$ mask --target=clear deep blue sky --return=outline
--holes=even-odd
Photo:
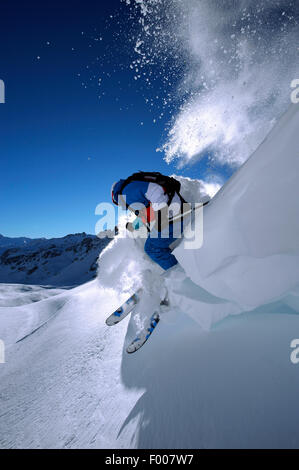
[[[162,120],[155,124],[129,68],[129,51],[132,46],[123,44],[124,36],[117,37],[120,20],[126,27],[125,8],[119,0],[25,1],[11,1],[1,4],[0,33],[0,79],[4,80],[6,88],[6,104],[0,104],[0,153],[1,157],[0,190],[0,233],[7,236],[52,237],[83,231],[94,234],[94,227],[98,217],[93,214],[97,203],[109,200],[112,182],[137,170],[157,170],[169,174],[175,171],[175,167],[167,165],[155,150],[160,145],[166,122]],[[204,163],[183,171],[185,175],[201,178],[205,170]],[[98,77],[102,77],[102,86],[98,86]],[[126,66],[118,67],[119,61]],[[115,13],[119,16],[116,22]]]

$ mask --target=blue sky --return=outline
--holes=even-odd
[[[124,44],[126,19],[125,7],[117,0],[95,2],[91,0],[66,2],[56,1],[12,1],[1,6],[0,31],[1,60],[0,65],[0,79],[4,80],[6,88],[6,103],[0,105],[0,148],[1,162],[0,185],[0,233],[7,236],[51,237],[84,231],[92,234],[98,217],[93,214],[97,203],[109,200],[112,182],[137,170],[157,170],[169,174],[177,171],[174,165],[167,165],[156,149],[161,142],[168,116],[153,125],[153,116],[144,100],[142,85],[135,83],[129,66],[131,45]],[[208,171],[205,161],[179,172],[188,176],[202,178]],[[157,82],[149,93],[155,94],[160,86]],[[232,171],[227,168],[221,171],[226,178]],[[98,85],[98,77],[102,78],[101,86]]]

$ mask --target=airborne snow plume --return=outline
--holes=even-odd
[[[137,79],[145,72],[147,84],[151,84],[155,77],[155,65],[160,65],[159,73],[165,85],[164,106],[180,103],[179,111],[173,117],[166,140],[160,149],[168,163],[178,158],[180,166],[198,160],[209,152],[218,163],[227,163],[234,166],[243,163],[261,142],[290,102],[291,81],[298,76],[299,3],[294,0],[224,0],[136,0],[127,3],[139,23],[135,49],[136,59],[131,66],[137,70]]]

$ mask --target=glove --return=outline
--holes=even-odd
[[[126,225],[126,229],[131,232],[132,232],[139,229],[143,224],[142,220],[138,217],[132,222],[128,222]]]
[[[131,232],[134,232],[135,228],[134,230],[133,223],[129,222],[126,224],[126,229]]]

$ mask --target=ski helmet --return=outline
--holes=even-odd
[[[118,199],[121,189],[123,185],[124,181],[123,179],[120,180],[114,183],[113,184],[111,188],[111,192],[112,200],[114,204],[118,205]]]
[[[112,202],[117,205],[117,202],[114,195],[114,190],[117,183],[118,182],[114,182],[111,187],[111,192]]]

